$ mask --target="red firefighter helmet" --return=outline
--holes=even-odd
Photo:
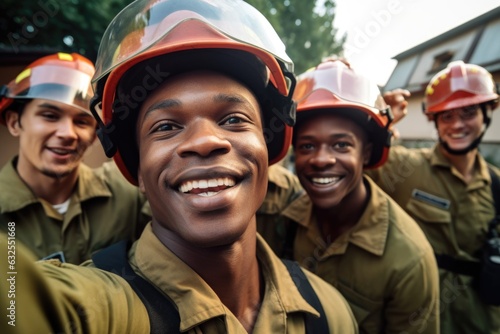
[[[495,84],[491,74],[486,70],[479,66],[471,64],[466,64],[462,61],[455,61],[448,64],[447,68],[437,73],[430,81],[425,91],[423,112],[431,119],[437,113],[447,110],[478,104],[489,102],[493,103],[494,110],[498,102],[498,97]]]
[[[113,156],[120,170],[131,183],[137,184],[138,151],[134,136],[136,119],[141,103],[156,86],[165,78],[185,71],[199,69],[211,69],[224,72],[243,82],[255,93],[262,109],[264,129],[271,164],[279,160],[286,154],[291,140],[291,127],[295,120],[295,106],[291,98],[295,84],[292,62],[285,52],[285,47],[271,25],[260,12],[245,2],[226,0],[139,0],[130,4],[115,17],[105,32],[99,49],[93,83],[95,95],[91,109],[102,109],[103,120],[98,119],[99,126],[98,135],[108,156]],[[150,81],[145,81],[148,74]]]
[[[26,100],[38,98],[43,99],[57,101],[83,110],[89,113],[90,100],[92,96],[91,79],[95,71],[94,66],[90,60],[78,54],[57,53],[40,58],[29,65],[13,80],[7,85],[2,87],[0,93],[0,122],[5,123],[4,113],[15,100]]]
[[[386,161],[390,146],[392,133],[388,129],[393,118],[389,108],[385,103],[377,85],[354,71],[346,61],[332,59],[324,61],[317,66],[298,76],[294,98],[297,102],[297,125],[303,120],[318,113],[335,113],[351,119],[364,129],[367,133],[369,142],[373,143],[373,149],[370,159],[364,168],[374,168],[381,165]]]

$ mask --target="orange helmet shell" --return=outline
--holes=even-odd
[[[94,66],[90,60],[78,54],[57,53],[40,58],[29,65],[13,80],[6,86],[4,87],[0,101],[0,121],[4,122],[4,113],[14,100],[20,100],[33,99],[37,98],[56,101],[78,108],[90,113],[89,106],[92,95],[91,79],[95,71]]]
[[[425,91],[424,102],[424,113],[431,117],[435,114],[443,111],[493,101],[496,105],[498,102],[498,97],[495,84],[491,74],[482,67],[471,64],[467,64],[462,61],[455,61],[448,64],[447,68],[437,73],[430,81]]]

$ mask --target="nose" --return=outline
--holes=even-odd
[[[336,158],[334,154],[326,145],[322,145],[311,158],[310,160],[310,164],[314,167],[321,169],[322,169],[333,166],[336,162]]]
[[[57,130],[56,135],[60,138],[68,140],[73,140],[78,138],[77,134],[75,130],[75,126],[72,119],[64,117],[59,120],[59,121],[57,125]]]
[[[455,113],[453,116],[453,119],[452,119],[450,124],[452,128],[460,128],[464,125],[464,121],[465,122],[463,118],[459,113]]]
[[[228,153],[231,149],[231,143],[224,137],[222,129],[215,123],[209,120],[197,120],[195,123],[190,125],[185,128],[184,139],[183,143],[178,146],[177,150],[178,156],[185,157],[192,155],[197,155],[203,157],[207,157],[211,155]]]

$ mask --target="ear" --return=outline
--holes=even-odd
[[[363,146],[363,164],[366,165],[369,163],[372,154],[373,148],[373,143],[369,143],[365,142]]]
[[[137,173],[138,177],[138,181],[139,189],[141,192],[141,193],[145,194],[145,188],[143,180],[141,175],[140,168],[139,168]]]
[[[19,137],[21,131],[21,127],[19,121],[19,113],[11,110],[7,110],[5,115],[6,125],[8,129],[12,136],[17,137]]]

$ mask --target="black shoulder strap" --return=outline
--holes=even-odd
[[[157,334],[166,333],[180,333],[180,317],[177,309],[171,300],[166,297],[151,284],[135,273],[128,261],[128,251],[130,244],[126,241],[121,241],[94,254],[92,259],[96,267],[119,275],[127,281],[143,302],[147,310],[150,319],[151,333]]]
[[[329,329],[324,310],[316,294],[309,281],[297,262],[283,259],[283,262],[289,271],[290,275],[302,296],[309,304],[319,312],[320,316],[319,319],[308,313],[305,315],[306,333],[310,334],[321,333],[329,333]]]
[[[490,175],[492,183],[491,184],[492,193],[496,212],[496,216],[500,216],[500,182],[499,178],[490,166],[488,166],[488,168]]]
[[[283,247],[281,254],[278,254],[279,257],[283,259],[292,260],[294,256],[293,252],[294,242],[297,231],[297,226],[298,224],[290,219],[288,219],[284,222],[285,226],[285,235]]]
[[[157,334],[172,333],[179,333],[180,319],[178,311],[172,301],[165,296],[147,281],[135,273],[128,261],[128,251],[130,244],[126,241],[122,241],[97,252],[93,255],[92,259],[96,267],[113,273],[119,275],[127,281],[137,294],[146,307],[150,319],[151,333]],[[310,314],[306,314],[306,334],[325,333],[329,333],[328,325],[323,308],[316,294],[304,273],[297,263],[289,260],[283,260],[293,280],[304,299],[314,308],[320,313],[320,318],[315,318]]]

